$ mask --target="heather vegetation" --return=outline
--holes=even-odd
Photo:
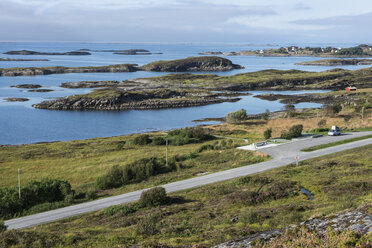
[[[320,216],[355,207],[361,204],[370,202],[371,196],[370,172],[372,168],[371,145],[364,147],[302,162],[300,167],[291,165],[256,175],[249,176],[166,195],[164,189],[156,188],[143,194],[137,203],[116,206],[93,213],[56,222],[21,231],[7,231],[0,234],[0,241],[2,246],[31,247],[41,243],[45,247],[130,246],[193,246],[209,247],[232,239],[246,236],[261,231],[265,231],[297,224],[313,216]],[[259,247],[280,247],[279,243],[287,242],[288,247],[312,247],[305,245],[335,244],[345,248],[367,243],[368,237],[349,232],[329,232],[323,237],[315,235],[312,231],[295,229],[285,233],[277,239],[269,243],[255,243]],[[301,187],[313,193],[314,199],[310,201],[307,196],[300,192]]]

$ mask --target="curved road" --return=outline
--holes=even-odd
[[[337,137],[328,137],[312,138],[301,140],[291,142],[272,147],[262,148],[261,151],[271,156],[272,160],[260,163],[223,171],[163,185],[168,193],[187,189],[213,183],[240,177],[265,171],[283,166],[295,162],[295,157],[299,156],[300,160],[304,160],[367,145],[372,143],[372,138],[327,148],[311,152],[300,152],[305,148],[328,143],[340,140],[368,135],[372,134],[372,132],[358,132],[345,134]],[[5,221],[5,225],[10,229],[19,229],[50,222],[65,218],[95,211],[114,205],[122,204],[132,202],[138,200],[143,190],[140,190],[128,193],[71,206],[50,211],[32,215]]]

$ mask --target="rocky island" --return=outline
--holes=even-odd
[[[203,56],[201,57],[191,57],[184,59],[175,60],[167,61],[159,61],[150,63],[146,65],[140,67],[141,70],[149,71],[172,72],[176,72],[199,71],[226,71],[236,69],[240,69],[245,68],[239,65],[233,64],[230,60],[223,58],[215,56]]]
[[[11,98],[5,98],[4,100],[8,102],[22,102],[29,101],[29,99],[27,98],[9,97]]]
[[[102,66],[93,67],[95,66],[81,67],[64,67],[60,66],[50,67],[40,67],[18,68],[0,68],[0,76],[22,76],[45,75],[55,74],[72,73],[88,73],[119,72],[132,72],[138,70],[135,64],[120,64],[116,65]]]
[[[120,82],[118,81],[82,81],[78,82],[73,82],[63,83],[59,86],[61,87],[64,88],[70,88],[74,89],[79,88],[93,88],[106,87],[119,86]]]
[[[333,66],[352,65],[372,65],[372,60],[370,59],[323,59],[325,60],[308,61],[297,63],[295,64],[297,65],[301,65],[320,66]]]
[[[22,59],[6,58],[0,58],[0,61],[8,61],[6,62],[13,61],[26,61],[24,62],[31,61],[50,61],[47,59]]]
[[[22,76],[43,75],[69,73],[90,73],[113,72],[131,72],[143,70],[147,71],[170,72],[200,71],[225,71],[244,68],[242,66],[233,64],[230,60],[223,58],[212,56],[206,56],[202,57],[192,57],[184,59],[165,61],[157,61],[140,67],[136,64],[123,64],[103,66],[72,67],[64,67],[60,66],[50,67],[40,67],[18,68],[0,68],[0,76]]]
[[[91,55],[91,53],[87,52],[80,51],[62,52],[64,53],[56,52],[40,52],[25,50],[21,50],[17,51],[9,51],[4,53],[4,54],[11,55]]]
[[[97,50],[85,49],[81,49],[78,51],[82,51],[99,52],[110,52],[115,54],[124,55],[149,55],[154,54],[149,51],[150,50],[142,49],[136,49],[118,50]],[[162,54],[160,53],[155,53],[158,54]]]
[[[42,88],[41,87],[43,86],[36,84],[21,84],[19,85],[14,85],[9,87],[19,88],[32,89]]]
[[[34,104],[33,107],[40,109],[61,110],[118,110],[141,109],[152,109],[175,108],[183,107],[200,106],[209,104],[220,103],[228,101],[237,101],[241,98],[219,98],[220,94],[215,94],[198,90],[180,90],[160,89],[140,91],[128,91],[118,87],[116,88],[112,88],[98,89],[88,94],[71,96],[49,101],[45,101],[38,104]]]
[[[268,70],[238,74],[230,76],[219,76],[211,74],[171,74],[158,77],[132,79],[121,82],[113,81],[87,81],[65,84],[65,87],[86,88],[93,88],[98,85],[106,87],[84,95],[73,96],[47,101],[32,106],[36,108],[63,110],[115,110],[138,109],[153,109],[195,106],[239,100],[236,96],[243,95],[242,91],[253,90],[290,90],[323,89],[337,90],[343,89],[351,83],[359,88],[370,88],[370,79],[372,75],[372,67],[353,71],[338,69],[321,72],[310,72],[294,70],[283,71],[279,70]],[[286,103],[311,102],[328,103],[332,101],[341,102],[349,102],[350,99],[346,96],[344,98],[330,95],[318,95],[314,94],[297,96],[285,95],[262,95],[258,97],[267,100],[281,100]]]

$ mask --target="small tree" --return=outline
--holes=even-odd
[[[233,112],[227,114],[226,118],[226,122],[231,123],[233,124],[242,122],[242,121],[246,120],[247,116],[246,110],[243,109]]]
[[[169,200],[166,193],[165,188],[161,187],[156,187],[146,191],[143,191],[140,197],[139,204],[142,207],[152,207],[162,205],[168,203],[168,199]]]
[[[289,119],[289,117],[293,117],[295,112],[295,106],[292,104],[287,104],[282,108],[285,110],[287,118],[288,117]]]
[[[323,128],[326,124],[327,123],[326,119],[321,119],[317,124],[319,128]]]
[[[266,140],[271,138],[272,133],[272,129],[270,128],[269,128],[265,130],[264,133],[264,137]]]
[[[333,115],[334,114],[338,114],[342,109],[342,108],[341,104],[337,103],[336,103],[334,104],[333,104],[331,108],[332,108]]]
[[[268,109],[266,109],[264,113],[261,114],[262,119],[267,120],[268,120],[268,119],[270,115],[270,110]]]
[[[283,132],[281,135],[281,138],[284,139],[290,139],[298,137],[300,137],[302,133],[303,127],[303,125],[299,124],[300,125],[295,125],[290,128],[287,132]]]

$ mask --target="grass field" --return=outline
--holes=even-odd
[[[192,189],[170,195],[172,200],[171,204],[150,208],[142,208],[133,204],[127,205],[135,211],[122,213],[119,208],[110,211],[106,210],[35,227],[22,231],[1,233],[0,240],[9,240],[9,237],[17,237],[16,247],[24,247],[42,243],[46,247],[126,247],[134,245],[150,247],[165,245],[172,246],[188,246],[208,247],[232,239],[248,235],[260,231],[273,229],[298,223],[312,216],[321,216],[345,209],[352,208],[363,203],[372,203],[372,185],[371,181],[372,163],[372,145],[344,152],[302,162],[298,167],[292,165],[255,175]],[[314,194],[314,200],[310,200],[298,190],[302,187]]]

